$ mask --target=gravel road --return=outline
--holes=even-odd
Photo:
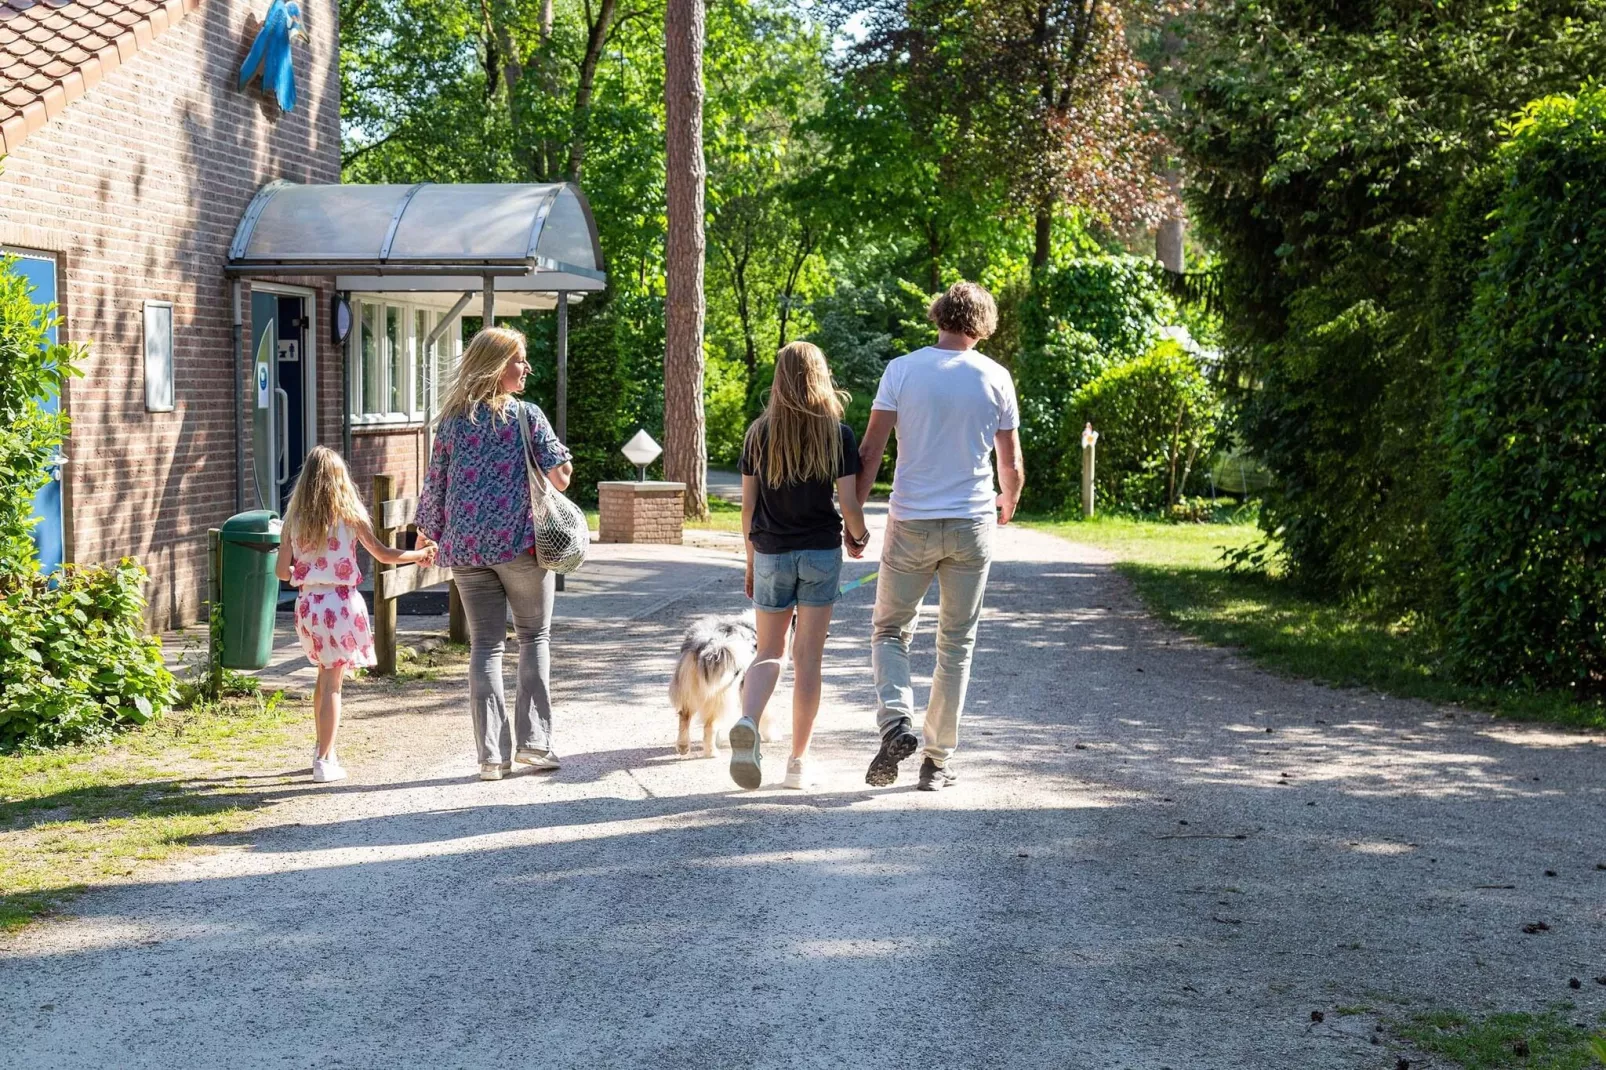
[[[736,792],[720,763],[675,758],[665,687],[679,632],[694,614],[742,606],[739,558],[723,548],[605,547],[599,570],[561,597],[554,663],[562,771],[475,782],[460,673],[355,702],[346,784],[279,788],[250,832],[75,901],[72,916],[42,922],[0,943],[0,1063],[10,1067],[724,1067],[1383,1068],[1410,1051],[1371,1041],[1377,1021],[1440,1005],[1473,1012],[1574,1001],[1581,1023],[1605,1011],[1606,851],[1606,740],[1278,678],[1150,622],[1099,553],[1031,531],[1002,532],[952,790],[916,793],[913,761],[892,789],[866,789],[862,774],[873,747],[867,637],[873,584],[845,596],[827,655],[827,698],[816,743],[825,779],[815,793]],[[917,670],[930,673],[930,630],[919,637]]]

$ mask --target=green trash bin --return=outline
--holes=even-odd
[[[244,670],[265,668],[271,657],[279,588],[275,570],[281,539],[281,522],[276,513],[264,509],[236,514],[225,521],[220,530],[220,592],[223,618],[221,663],[226,668]]]

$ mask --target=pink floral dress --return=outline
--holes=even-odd
[[[357,539],[350,527],[342,522],[330,534],[325,545],[310,548],[298,545],[292,549],[291,584],[299,588],[295,615],[296,631],[309,661],[322,667],[364,667],[376,664],[368,611],[358,586],[362,578],[356,562]]]

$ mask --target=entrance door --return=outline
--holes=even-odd
[[[59,450],[49,467],[50,479],[40,490],[34,500],[33,513],[39,520],[31,531],[42,572],[50,572],[60,567],[65,558],[63,503],[63,486],[65,455]],[[33,285],[32,300],[39,304],[50,304],[58,301],[55,259],[24,253],[16,253],[15,268]],[[53,393],[40,401],[47,412],[59,411],[59,396]],[[54,327],[49,330],[48,339],[52,345],[57,342],[57,331]]]
[[[304,371],[310,364],[306,351],[307,336],[305,298],[253,289],[252,296],[252,331],[254,414],[254,473],[260,507],[281,513],[306,457],[305,427],[306,379]]]

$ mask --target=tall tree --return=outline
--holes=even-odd
[[[705,263],[704,200],[706,170],[702,145],[703,105],[702,56],[705,27],[703,0],[667,0],[665,19],[665,102],[667,233],[666,237],[664,469],[666,478],[686,484],[685,515],[699,518],[707,516],[706,479],[707,454],[703,386],[704,271]]]

